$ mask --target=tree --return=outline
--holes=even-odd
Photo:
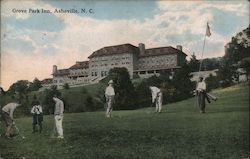
[[[221,59],[220,57],[218,58],[207,58],[203,59],[202,63],[201,70],[205,71],[210,70],[218,69],[220,67],[221,63]]]
[[[236,72],[236,68],[231,65],[230,65],[227,63],[226,63],[220,67],[217,74],[220,84],[221,87],[228,87],[232,85],[234,80],[234,77],[237,76]]]
[[[186,99],[192,96],[192,91],[193,91],[195,87],[195,83],[190,80],[191,76],[190,74],[191,72],[189,67],[187,63],[185,63],[182,67],[182,68],[176,71],[173,78],[173,85],[176,90],[175,94],[176,98],[175,100],[181,100]]]
[[[247,81],[249,81],[250,69],[250,57],[242,59],[240,63],[239,62],[239,66],[245,69],[246,73]]]
[[[40,87],[41,89],[42,85],[41,81],[36,78],[35,78],[31,84],[30,82],[29,90],[31,91],[35,91],[39,90]]]
[[[91,96],[87,96],[85,103],[87,111],[92,111],[96,110],[94,102],[92,97]]]
[[[143,107],[147,107],[151,105],[151,93],[149,87],[150,86],[146,79],[145,79],[137,85],[135,89],[137,99],[136,103],[137,101],[136,107],[139,108]]]
[[[21,101],[23,99],[28,92],[29,90],[30,82],[26,80],[20,80],[10,86],[9,91],[8,89],[8,93],[10,93],[12,95],[17,95],[17,99],[18,97]]]
[[[213,89],[215,89],[219,87],[220,86],[218,76],[214,76],[211,74],[210,73],[209,77],[206,78],[205,81],[207,85],[207,90],[208,92],[212,90]]]
[[[195,72],[199,71],[199,64],[200,66],[199,60],[197,60],[195,55],[193,52],[193,56],[192,54],[190,60],[188,64],[191,72]]]
[[[0,94],[5,95],[5,93],[6,93],[2,87],[0,87]]]
[[[43,109],[45,114],[52,114],[54,109],[54,105],[53,96],[56,95],[60,97],[61,97],[61,93],[57,90],[57,86],[51,86],[51,88],[49,89],[45,89],[45,91],[43,93],[42,105],[44,106]]]
[[[238,33],[235,37],[232,37],[231,41],[226,45],[225,54],[223,57],[223,66],[220,68],[219,73],[220,79],[223,86],[229,86],[233,84],[233,80],[234,78],[238,78],[239,76],[236,72],[237,68],[243,67],[246,70],[247,76],[249,72],[250,60],[246,60],[250,57],[249,51],[250,53],[250,29],[249,27]]]
[[[70,88],[68,83],[65,83],[63,86],[64,89],[68,90]]]

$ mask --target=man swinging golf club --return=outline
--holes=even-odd
[[[160,89],[154,86],[150,86],[149,88],[150,88],[152,96],[152,104],[154,104],[155,102],[156,108],[155,112],[158,113],[160,113],[162,108],[162,93]]]
[[[57,131],[58,137],[56,138],[62,139],[64,138],[63,133],[63,129],[62,125],[63,119],[64,105],[63,101],[59,99],[55,94],[53,98],[53,99],[55,103],[54,117],[55,121],[55,126]]]
[[[113,109],[113,107],[115,92],[113,86],[113,80],[110,80],[108,83],[108,87],[106,87],[105,94],[106,102],[107,104],[106,117],[109,118],[111,117],[111,113]]]
[[[4,121],[6,125],[5,134],[6,138],[11,138],[10,133],[11,135],[11,129],[14,124],[15,126],[14,117],[13,119],[13,114],[16,108],[20,106],[21,106],[21,104],[13,102],[11,103],[9,103],[2,108],[2,116]]]

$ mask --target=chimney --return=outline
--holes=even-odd
[[[176,48],[181,51],[182,51],[182,46],[181,45],[177,45]]]
[[[140,42],[138,46],[139,48],[141,56],[143,54],[145,54],[145,44],[141,43]]]
[[[57,72],[57,66],[55,65],[53,65],[53,74]]]

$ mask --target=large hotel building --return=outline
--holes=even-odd
[[[83,61],[77,62],[72,66],[66,69],[59,69],[54,64],[53,69],[53,79],[46,79],[42,81],[44,87],[48,87],[52,85],[62,86],[67,83],[71,86],[86,85],[90,84],[97,83],[108,75],[109,70],[115,67],[126,67],[130,75],[131,79],[136,75],[142,78],[146,78],[155,75],[159,74],[160,71],[172,71],[176,69],[180,68],[185,61],[187,55],[182,51],[182,46],[179,45],[175,48],[171,46],[163,47],[152,48],[146,49],[144,44],[140,43],[138,47],[128,43],[126,44],[111,46],[104,47],[100,49],[95,51],[88,57],[90,61]]]

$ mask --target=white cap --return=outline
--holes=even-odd
[[[113,80],[111,80],[107,83],[109,84],[113,84]]]

